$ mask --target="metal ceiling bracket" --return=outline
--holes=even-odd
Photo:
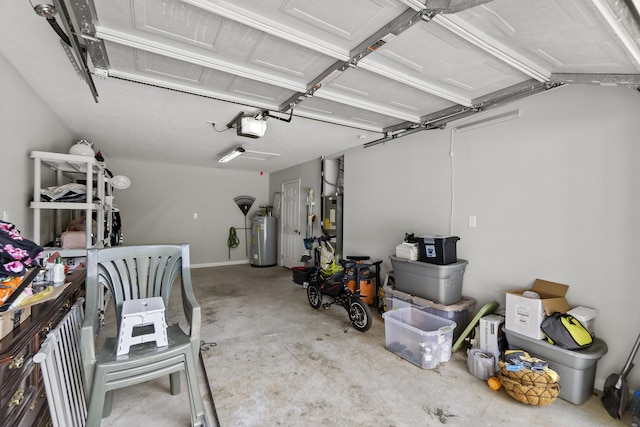
[[[511,102],[521,98],[554,88],[563,83],[538,82],[532,78],[531,80],[516,84],[502,90],[491,93],[479,98],[472,100],[472,105],[469,107],[459,105],[448,108],[420,117],[420,125],[425,128],[440,127],[449,122]],[[415,123],[409,122],[403,122],[390,127],[385,128],[383,132],[393,132],[415,126]]]
[[[81,80],[85,81],[85,77],[82,71],[80,66],[77,61],[76,58],[73,53],[70,46],[63,40],[62,39],[59,41],[61,45],[78,76]]]
[[[554,83],[575,84],[592,84],[604,86],[621,86],[631,88],[640,88],[640,74],[585,74],[559,73],[555,73],[550,75],[550,81]]]
[[[243,113],[245,112],[241,111],[232,119],[226,125],[227,129],[230,129],[237,125],[238,120],[246,115]]]
[[[101,79],[107,79],[109,74],[107,69],[103,68],[94,67],[93,75]]]
[[[64,1],[65,0],[53,0],[56,9],[60,11],[62,24],[71,44],[72,52],[67,52],[75,56],[75,61],[82,76],[84,81],[88,85],[93,98],[96,103],[98,102],[98,93],[90,74],[88,66],[85,46],[81,44],[74,29],[72,17],[71,17]]]
[[[640,23],[637,17],[637,10],[632,10],[624,1],[616,0],[591,0],[610,27],[621,42],[626,50],[636,63],[636,68],[640,71]]]
[[[427,0],[423,8],[415,12],[416,5],[421,3],[416,0],[407,0],[410,8],[366,39],[352,50],[347,61],[338,61],[311,81],[306,92],[295,94],[280,105],[280,111],[284,111],[312,96],[325,85],[349,68],[355,68],[362,59],[417,23],[423,21],[431,21],[437,14],[451,14],[487,3],[493,0]],[[511,63],[516,62],[519,68],[531,76],[541,81],[546,81],[546,77],[537,70],[531,69],[515,59],[509,58]],[[397,129],[403,127],[407,129],[408,121],[393,127]],[[456,34],[460,36],[459,32],[452,31]]]
[[[267,117],[277,119],[288,123],[292,121],[294,107],[293,104],[290,108],[289,118],[285,118],[278,116],[273,115],[269,110],[265,110],[260,113],[261,116],[266,118]]]
[[[427,129],[421,128],[415,128],[413,129],[408,129],[404,131],[394,134],[388,134],[381,138],[364,144],[362,148],[368,148],[394,140],[411,134]]]
[[[351,51],[347,61],[337,61],[314,79],[307,86],[307,91],[303,93],[296,93],[280,105],[280,112],[286,111],[293,105],[300,103],[305,99],[313,96],[316,91],[320,89],[323,85],[328,83],[347,69],[356,67],[359,61],[402,33],[415,24],[422,21],[423,17],[427,12],[423,11],[416,12],[411,9],[407,10],[374,33],[368,37]]]
[[[385,136],[377,140],[369,142],[363,145],[364,149],[412,134],[416,132],[424,130],[445,129],[449,122],[460,119],[501,106],[519,99],[541,92],[561,86],[563,83],[538,82],[532,79],[526,82],[514,85],[508,88],[492,93],[480,98],[475,99],[472,107],[455,106],[421,117],[421,122],[417,127],[415,123],[406,122],[390,127],[384,129]]]
[[[84,40],[86,48],[94,68],[109,69],[109,63],[104,41],[96,37],[96,29],[94,23],[94,19],[97,15],[95,12],[95,8],[92,0],[72,0],[71,5],[75,19],[78,23],[80,33],[75,34]]]
[[[475,112],[476,110],[470,107],[467,107],[460,105],[451,107],[420,117],[420,123],[405,122],[384,128],[384,132],[395,132],[414,128],[415,127],[420,127],[424,129],[436,128],[446,124],[447,122],[458,119],[461,115],[470,111]]]
[[[562,83],[540,82],[532,79],[527,81],[519,83],[498,91],[486,95],[473,100],[473,106],[476,111],[485,111],[514,101],[519,99],[562,86]]]
[[[416,11],[425,10],[431,10],[436,12],[434,13],[448,13],[446,14],[454,13],[474,7],[491,1],[493,0],[400,0],[404,3]]]
[[[425,8],[439,14],[451,14],[455,13],[471,8],[493,1],[494,0],[426,0]]]

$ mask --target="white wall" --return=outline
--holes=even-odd
[[[2,162],[0,170],[0,219],[4,218],[2,213],[7,212],[9,222],[14,223],[24,237],[33,239],[32,214],[29,206],[33,193],[33,163],[29,156],[31,150],[66,152],[73,142],[71,131],[61,124],[55,113],[50,110],[1,53],[0,55],[0,124],[0,150]],[[51,184],[52,175],[43,174],[43,180],[46,186]],[[42,238],[47,238],[48,234],[45,228]]]
[[[470,261],[464,277],[463,294],[477,299],[479,305],[495,299],[504,304],[504,290],[529,287],[536,277],[571,285],[567,297],[572,306],[582,305],[598,309],[595,332],[608,343],[609,353],[599,362],[596,385],[601,388],[607,374],[620,371],[640,329],[640,286],[634,264],[640,254],[636,240],[640,234],[636,220],[640,210],[637,194],[640,180],[638,137],[640,133],[640,94],[632,89],[588,86],[573,86],[559,89],[525,99],[496,111],[485,113],[485,117],[517,109],[522,113],[519,119],[462,133],[451,130],[426,131],[367,149],[354,149],[345,154],[345,252],[364,253],[384,260],[385,268],[391,269],[389,257],[406,232],[459,235],[458,257]],[[629,376],[632,387],[640,389],[640,369]],[[471,214],[477,217],[477,228],[468,228],[468,218]],[[453,178],[449,151],[453,146]],[[453,218],[450,223],[452,194],[454,198]]]
[[[247,227],[251,228],[251,218],[259,207],[269,204],[269,176],[256,173],[141,162],[121,159],[112,159],[106,164],[114,175],[125,175],[133,181],[131,187],[125,190],[116,190],[114,196],[121,213],[125,245],[164,243],[190,243],[191,264],[197,266],[247,262],[245,231],[245,217],[233,198],[242,195],[253,196],[255,200],[247,217]],[[230,259],[227,243],[230,227],[235,227],[241,245],[231,251]],[[248,242],[250,247],[252,237],[248,234]],[[198,218],[193,218],[197,212]]]

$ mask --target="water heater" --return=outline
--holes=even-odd
[[[257,267],[265,267],[277,265],[277,218],[272,216],[256,216],[252,222],[251,254],[250,261],[251,265]]]

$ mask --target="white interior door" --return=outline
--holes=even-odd
[[[300,233],[300,180],[296,180],[283,183],[282,188],[281,226],[282,238],[282,255],[281,253],[282,266],[289,268],[300,265],[300,259],[304,250],[304,245]]]

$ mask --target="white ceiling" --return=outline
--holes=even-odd
[[[87,84],[78,78],[54,31],[26,0],[4,3],[0,24],[5,36],[0,39],[0,50],[78,138],[89,139],[108,156],[229,169],[272,172],[319,157],[333,155],[349,148],[426,129],[445,126],[449,122],[562,84],[589,83],[640,86],[640,31],[636,0],[336,0],[98,0],[50,1],[58,10],[56,21],[70,34],[64,15],[65,6],[72,18],[74,41],[88,50],[88,82],[95,84],[97,104]],[[240,112],[251,115],[268,110],[266,136],[256,139],[241,137],[226,126]],[[240,144],[248,151],[281,154],[277,156],[249,153],[224,165],[216,162],[221,155]],[[32,5],[50,2],[31,0]]]

